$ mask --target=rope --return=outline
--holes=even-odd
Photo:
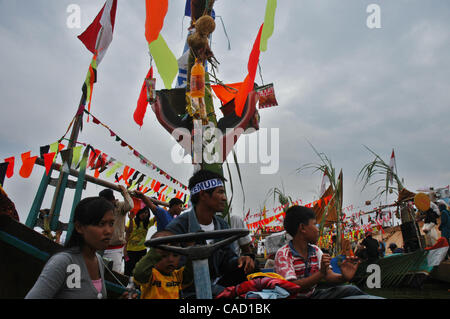
[[[229,37],[226,31],[226,30],[223,20],[221,16],[217,16],[215,17],[220,18],[223,28],[225,36],[226,36],[228,44],[228,50],[231,50],[231,46]]]
[[[122,283],[114,274],[106,265],[103,260],[103,258],[100,258],[101,262],[103,265],[117,282],[123,287],[121,288],[126,288],[126,286],[122,284]]]
[[[264,84],[264,82],[262,76],[261,67],[259,62],[258,60],[258,65],[259,73],[261,80],[263,86]]]

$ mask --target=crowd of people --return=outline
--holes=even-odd
[[[192,206],[183,213],[183,202],[175,198],[170,201],[168,210],[163,209],[139,191],[132,195],[142,200],[144,206],[133,215],[129,213],[134,207],[134,203],[126,187],[119,187],[125,201],[119,202],[111,189],[102,190],[98,197],[85,198],[77,205],[74,216],[74,230],[71,237],[66,240],[65,250],[52,256],[45,265],[38,279],[25,298],[108,298],[105,283],[105,260],[110,261],[112,270],[121,273],[123,259],[125,265],[123,273],[131,278],[137,290],[123,293],[122,298],[163,299],[196,298],[192,261],[176,252],[154,248],[149,249],[144,245],[151,225],[151,214],[156,220],[157,230],[150,238],[229,229],[230,225],[216,213],[223,212],[227,204],[225,189],[225,178],[219,174],[206,170],[200,170],[189,179]],[[339,273],[332,270],[330,254],[318,248],[319,231],[314,211],[310,208],[302,206],[292,206],[285,212],[284,229],[293,238],[274,255],[273,275],[298,286],[297,298],[324,299],[335,298],[368,299],[379,298],[367,294],[356,286],[347,283],[354,277],[361,259],[373,262],[384,255],[385,246],[373,238],[370,232],[361,243],[353,256],[347,256],[340,265]],[[248,275],[260,272],[255,256],[250,235],[215,250],[208,259],[212,296],[218,296],[228,287],[236,286],[248,280]],[[449,239],[448,221],[449,213],[444,205],[440,208],[442,216],[442,235]],[[232,228],[245,228],[241,218],[233,215],[230,223]],[[190,246],[195,244],[203,245],[220,240],[212,239],[172,245]],[[394,253],[403,252],[394,243],[388,247]],[[323,281],[334,286],[324,289],[317,286]]]

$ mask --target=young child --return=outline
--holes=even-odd
[[[128,224],[126,228],[126,239],[127,243],[124,250],[125,268],[124,274],[127,276],[131,276],[134,268],[136,264],[140,259],[144,257],[147,252],[147,249],[144,244],[148,231],[151,226],[149,218],[150,214],[148,207],[144,207],[137,212],[135,217],[130,219]]]
[[[178,268],[178,266],[181,256],[175,253],[155,248],[151,248],[147,254],[137,263],[134,269],[133,277],[136,284],[140,286],[141,294],[141,299],[179,299],[181,290],[190,285],[193,279],[192,269],[192,265],[189,261],[184,268]],[[172,235],[172,233],[165,231],[158,231],[151,237],[152,239]]]
[[[358,259],[354,257],[347,257],[340,266],[342,274],[338,274],[333,272],[330,267],[330,256],[324,253],[316,246],[319,236],[319,231],[316,225],[316,219],[314,211],[309,208],[301,206],[292,206],[287,210],[284,222],[284,228],[293,238],[290,242],[278,250],[275,257],[275,271],[286,279],[300,286],[302,289],[299,297],[315,299],[350,298],[358,299],[377,298],[366,294],[354,285],[341,285],[326,289],[316,289],[317,284],[323,280],[332,283],[342,283],[348,281],[353,278],[358,266]]]

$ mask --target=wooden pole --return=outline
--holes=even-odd
[[[57,224],[59,217],[59,211],[61,207],[68,178],[69,174],[65,173],[60,166],[60,172],[54,195],[53,197],[49,215],[49,218],[53,227]],[[82,121],[82,113],[76,116],[73,126],[69,142],[67,149],[72,150],[75,143],[77,141],[80,128]],[[72,153],[71,153],[67,163],[69,167],[72,159]],[[83,102],[84,93],[82,97],[81,96],[79,108]]]

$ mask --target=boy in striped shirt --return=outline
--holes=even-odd
[[[342,274],[334,273],[330,267],[330,256],[322,252],[320,248],[316,246],[319,236],[319,231],[316,225],[316,218],[313,210],[303,206],[292,206],[287,210],[284,222],[284,227],[287,233],[293,237],[291,241],[277,251],[275,258],[275,271],[286,279],[302,287],[299,298],[324,299],[344,298],[349,299],[373,299],[378,297],[371,296],[365,293],[355,286],[351,285],[339,285],[326,289],[316,289],[317,284],[323,280],[329,283],[341,283],[346,282],[352,279],[357,269],[359,261],[356,257],[347,257],[340,266]]]

